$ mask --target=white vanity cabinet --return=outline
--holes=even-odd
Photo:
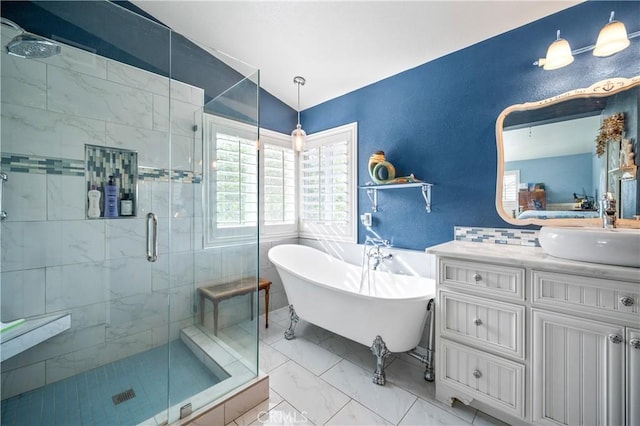
[[[640,270],[636,269],[561,260],[547,256],[538,248],[488,245],[480,243],[451,242],[427,250],[438,256],[438,290],[436,352],[436,398],[445,403],[457,399],[512,424],[587,425],[640,425]]]

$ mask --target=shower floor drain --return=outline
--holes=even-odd
[[[136,396],[134,391],[133,389],[129,389],[113,396],[112,395],[112,400],[115,406],[116,405],[117,405],[133,398]]]

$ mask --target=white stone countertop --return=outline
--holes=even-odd
[[[539,247],[533,247],[512,245],[483,243],[463,241],[453,241],[430,247],[426,249],[427,253],[443,257],[454,257],[468,260],[485,261],[497,263],[509,266],[537,268],[570,274],[599,278],[607,278],[632,282],[640,285],[640,268],[636,268],[576,261],[562,259],[548,255]]]

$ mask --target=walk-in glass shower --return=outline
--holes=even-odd
[[[2,2],[0,185],[2,205],[0,283],[2,425],[67,424],[159,424],[176,421],[180,415],[215,401],[257,376],[257,286],[258,256],[257,209],[237,210],[237,201],[258,200],[258,171],[235,167],[237,156],[257,159],[259,71],[188,39],[147,18],[107,1]],[[215,306],[199,290],[241,281],[252,288]]]

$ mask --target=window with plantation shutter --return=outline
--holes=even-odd
[[[257,134],[254,127],[218,117],[205,115],[205,164],[203,176],[205,205],[205,245],[210,246],[229,240],[238,241],[255,238],[258,224],[258,153],[256,149]]]
[[[503,206],[507,213],[511,214],[515,211],[516,216],[519,210],[518,201],[519,173],[519,170],[513,170],[511,171],[505,171],[503,178],[503,185],[502,196]]]
[[[299,190],[300,194],[300,237],[346,241],[355,241],[356,235],[355,213],[356,203],[356,185],[355,164],[357,156],[357,124],[354,123],[329,130],[309,135],[304,149],[300,156]]]
[[[296,190],[297,186],[296,165],[296,156],[291,146],[291,140],[290,136],[262,129],[260,137],[262,155],[261,159],[262,173],[261,177],[262,187],[262,221],[261,234],[265,236],[297,236],[297,201]]]
[[[297,158],[291,147],[290,135],[260,129],[260,152],[258,147],[255,127],[216,116],[205,114],[205,156],[203,177],[204,199],[205,246],[209,247],[254,240],[256,236],[256,227],[259,226],[261,236],[272,238],[297,237]]]

